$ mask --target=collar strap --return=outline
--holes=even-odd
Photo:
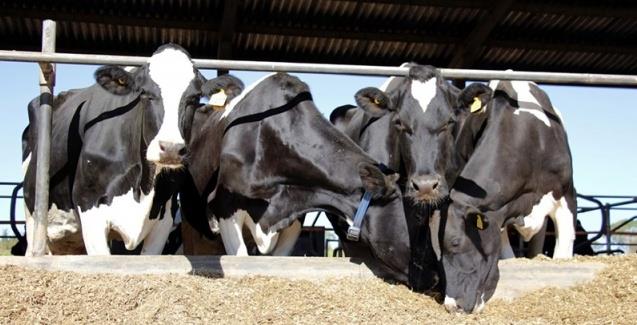
[[[354,218],[353,224],[348,228],[347,235],[347,239],[353,241],[359,241],[362,224],[370,203],[372,196],[372,192],[366,191],[363,196],[360,202]]]
[[[277,107],[258,113],[248,115],[240,117],[232,121],[225,129],[223,135],[225,136],[229,129],[237,125],[259,121],[271,116],[283,113],[293,108],[300,103],[305,101],[312,100],[312,95],[308,92],[301,92],[293,98],[287,103],[281,106]]]

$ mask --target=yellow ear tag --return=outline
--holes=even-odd
[[[222,88],[220,91],[212,95],[209,100],[208,105],[213,106],[221,107],[225,106],[227,99],[227,95],[226,95],[224,90]]]
[[[482,103],[479,97],[474,97],[474,100],[470,107],[470,111],[471,113],[475,113],[479,111],[482,107]]]
[[[476,226],[479,230],[483,230],[484,229],[483,218],[482,220],[482,215],[478,214],[476,217]]]

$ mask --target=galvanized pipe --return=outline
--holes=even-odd
[[[51,133],[51,123],[53,91],[55,80],[55,65],[48,62],[40,62],[40,108],[38,114],[38,123],[36,179],[35,196],[35,206],[33,215],[34,221],[34,234],[31,251],[34,256],[42,256],[46,254],[47,242],[47,236],[49,196],[49,176]],[[42,43],[42,52],[47,54],[55,51],[56,39],[56,23],[50,19],[43,22]]]
[[[440,68],[440,72],[443,77],[450,79],[481,80],[528,80],[548,84],[569,84],[588,85],[621,86],[633,87],[637,86],[637,76],[631,75],[595,74],[571,73],[541,72],[462,69],[452,69]],[[204,69],[248,70],[259,71],[281,71],[292,72],[361,75],[390,76],[406,76],[408,72],[407,68],[383,66],[324,64],[273,62],[224,60],[193,59],[196,67]],[[40,62],[44,61],[62,63],[81,64],[142,65],[147,61],[148,57],[58,53],[48,53],[17,51],[0,51],[0,60],[15,61]]]

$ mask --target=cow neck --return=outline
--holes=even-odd
[[[312,100],[312,97],[310,93],[306,91],[298,94],[287,103],[281,106],[269,109],[265,111],[261,112],[240,117],[234,120],[229,124],[226,127],[223,133],[222,137],[233,127],[239,125],[254,122],[260,121],[266,118],[286,112],[290,110],[295,107],[302,102]]]

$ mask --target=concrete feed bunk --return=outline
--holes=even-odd
[[[208,269],[223,268],[225,278],[185,275],[188,271],[175,259],[153,265],[149,260],[120,259],[115,263],[80,263],[81,258],[73,257],[65,260],[29,262],[23,258],[0,258],[0,290],[4,293],[0,298],[0,323],[65,322],[149,322],[158,320],[163,323],[182,321],[193,323],[230,322],[275,323],[322,322],[347,323],[358,322],[384,323],[475,322],[488,324],[501,323],[597,323],[634,324],[637,316],[637,255],[612,257],[578,258],[572,261],[528,260],[523,259],[501,262],[502,277],[497,295],[479,315],[451,315],[430,297],[411,292],[405,286],[389,284],[373,277],[364,267],[338,259],[297,258],[279,260],[270,258],[249,259],[223,258],[207,264],[201,261],[189,260],[197,275]],[[143,264],[147,261],[145,273],[156,274],[139,274]],[[276,267],[272,262],[284,263],[285,268]],[[50,270],[70,270],[72,266],[76,272]],[[328,269],[339,270],[328,273]],[[321,263],[327,263],[322,270]]]

